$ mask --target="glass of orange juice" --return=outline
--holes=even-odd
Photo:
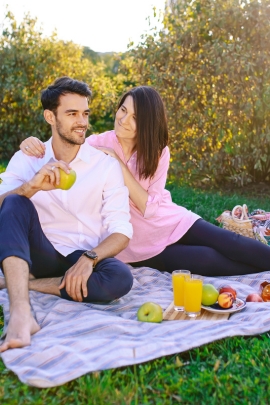
[[[174,296],[174,309],[178,311],[183,311],[184,309],[184,283],[185,277],[191,278],[190,277],[190,271],[188,270],[176,270],[172,272],[173,296]]]
[[[202,276],[198,275],[192,274],[190,278],[186,278],[184,281],[184,310],[186,315],[190,317],[195,317],[201,314],[201,304],[202,294],[203,280]]]

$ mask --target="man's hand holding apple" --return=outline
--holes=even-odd
[[[87,282],[93,271],[93,261],[88,258],[82,255],[77,262],[68,270],[67,270],[63,279],[60,285],[59,284],[59,289],[66,288],[66,291],[71,298],[75,301],[81,302],[83,301],[83,297],[87,297],[88,293]]]
[[[60,173],[59,169],[62,169],[65,173],[70,174],[70,168],[68,164],[62,161],[58,161],[56,162],[50,162],[44,165],[35,175],[28,183],[31,188],[35,191],[45,191],[54,190],[60,182]]]

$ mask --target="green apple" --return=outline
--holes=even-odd
[[[203,285],[202,296],[202,301],[201,301],[203,305],[208,305],[206,306],[213,305],[217,301],[219,294],[219,293],[215,287],[211,284],[205,284]]]
[[[76,180],[76,173],[74,170],[70,170],[70,173],[68,174],[63,170],[60,168],[59,167],[60,178],[60,182],[59,184],[55,186],[55,188],[64,190],[68,190],[72,187]]]
[[[151,302],[146,302],[138,309],[137,313],[137,317],[139,321],[146,322],[160,323],[163,319],[163,313],[162,308],[158,304]]]

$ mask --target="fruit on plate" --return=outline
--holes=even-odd
[[[268,284],[265,286],[264,287],[262,291],[262,294],[261,294],[263,301],[268,302],[270,301],[270,284]]]
[[[265,286],[269,284],[270,284],[270,281],[265,281],[261,283],[260,286],[260,290],[262,291]]]
[[[229,292],[222,292],[218,297],[218,305],[219,303],[220,307],[225,308],[227,309],[232,307],[234,299],[234,295]]]
[[[249,294],[246,298],[246,302],[263,302],[263,300],[261,296],[257,293],[253,293]]]
[[[201,303],[204,305],[208,306],[213,305],[217,301],[219,293],[215,287],[211,284],[205,284],[203,285],[202,294],[202,299]]]
[[[59,167],[60,178],[60,182],[59,184],[55,186],[55,188],[64,190],[68,190],[72,187],[76,180],[76,173],[74,170],[70,170],[69,174],[68,175],[65,171],[60,168]]]
[[[224,286],[222,286],[219,290],[219,294],[221,294],[225,292],[229,292],[230,293],[234,296],[234,301],[237,297],[237,293],[236,290],[231,287],[232,286],[226,285]]]
[[[163,317],[163,312],[161,306],[155,303],[151,302],[146,302],[138,309],[137,313],[137,317],[139,321],[146,322],[160,323],[162,321]]]

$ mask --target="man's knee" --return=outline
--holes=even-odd
[[[30,210],[34,208],[34,206],[30,199],[26,197],[15,194],[11,194],[13,195],[9,195],[3,200],[1,211],[4,210],[9,209],[13,210],[17,212],[23,209],[23,210],[30,209]]]
[[[102,301],[111,301],[115,299],[120,298],[125,295],[131,290],[133,283],[133,277],[129,268],[127,265],[117,259],[113,258],[109,258],[103,260],[99,265],[99,269],[102,273],[102,291],[100,291],[102,296]]]
[[[133,277],[128,266],[122,262],[114,258],[108,258],[99,262],[96,268],[88,280],[87,286],[88,288],[88,296],[84,297],[83,301],[91,303],[98,302],[109,302],[122,297],[128,293],[131,289],[133,284]],[[62,298],[69,300],[73,300],[66,292],[64,287],[60,292]]]
[[[127,294],[131,289],[133,285],[133,277],[131,273],[130,269],[125,263],[121,262],[116,259],[113,259],[118,261],[116,272],[115,270],[115,283],[116,287],[115,298],[119,298]]]

